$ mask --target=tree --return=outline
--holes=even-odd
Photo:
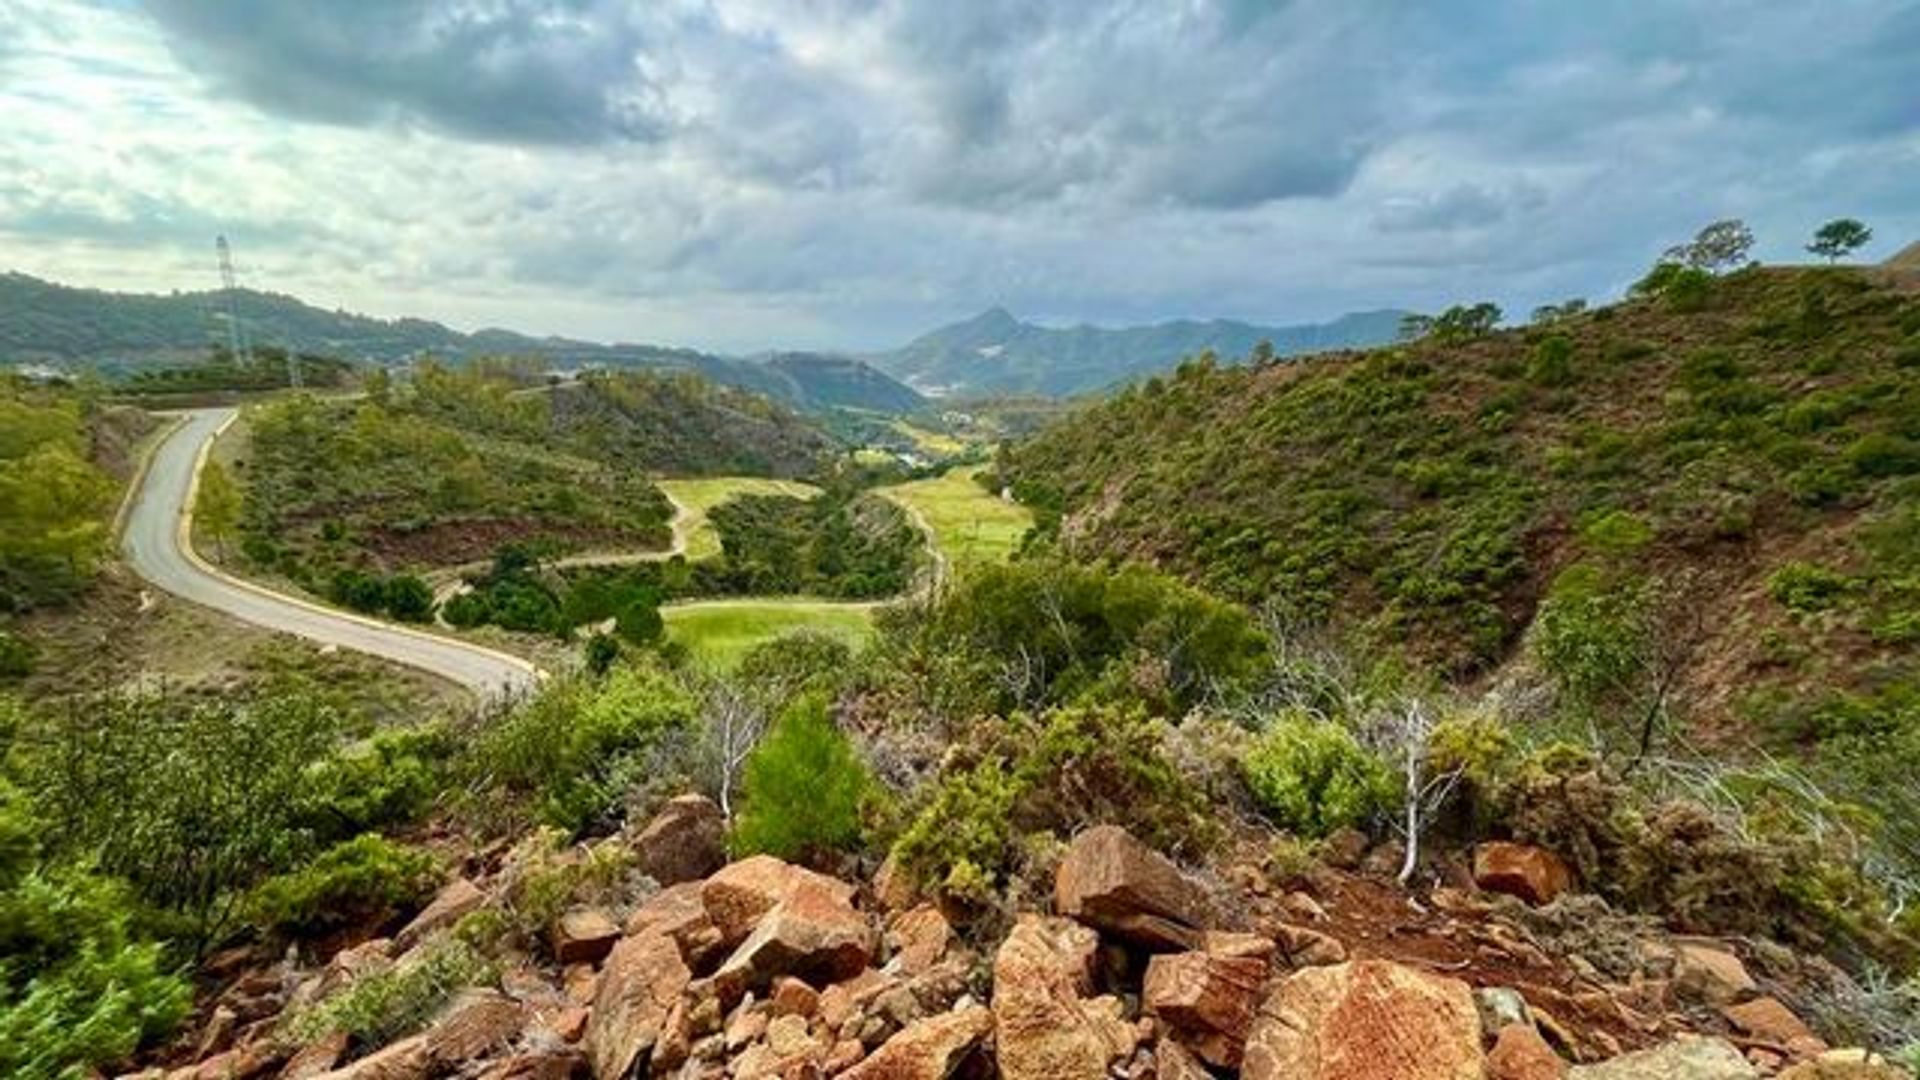
[[[792,860],[847,849],[859,839],[860,807],[872,783],[869,772],[846,737],[832,721],[823,695],[806,695],[783,712],[769,734],[748,757],[744,775],[745,803],[734,820],[733,847],[741,853],[767,853]]]
[[[1857,219],[1842,218],[1827,222],[1817,230],[1812,242],[1805,247],[1810,253],[1826,258],[1831,264],[1869,242],[1872,237],[1872,231]]]
[[[1754,243],[1754,234],[1745,223],[1737,219],[1723,219],[1703,227],[1689,243],[1673,246],[1662,256],[1664,261],[1716,274],[1739,265],[1747,260]]]
[[[1493,331],[1498,324],[1503,314],[1499,306],[1490,302],[1482,302],[1471,305],[1453,305],[1432,320],[1430,332],[1433,337],[1441,341],[1452,342],[1462,341],[1485,336]]]
[[[241,496],[225,467],[216,460],[209,459],[201,470],[194,514],[201,526],[215,542],[221,556],[225,557],[228,543],[237,531],[241,513]]]
[[[1400,340],[1409,341],[1424,337],[1432,331],[1435,319],[1429,315],[1410,313],[1403,316],[1399,322],[1397,332]]]
[[[1587,302],[1581,298],[1573,298],[1558,304],[1547,304],[1536,307],[1532,314],[1532,322],[1541,325],[1550,325],[1576,316],[1586,312]]]

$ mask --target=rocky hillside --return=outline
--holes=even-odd
[[[1345,864],[1280,878],[1258,857],[1232,863],[1221,877],[1195,877],[1116,826],[1091,828],[1074,838],[1053,870],[1050,903],[1008,914],[995,931],[953,922],[941,905],[920,900],[889,866],[870,882],[831,877],[763,855],[722,866],[723,814],[710,801],[680,797],[635,833],[543,855],[537,843],[480,852],[424,909],[379,935],[282,957],[241,947],[206,964],[201,1025],[142,1076],[178,1080],[257,1077],[404,1080],[429,1078],[829,1077],[874,1080],[1244,1077],[1248,1080],[1753,1078],[1899,1080],[1905,1071],[1829,1043],[1810,1023],[1833,991],[1834,972],[1763,941],[1679,938],[1615,915],[1569,891],[1568,870],[1542,850],[1489,844],[1442,883],[1411,898],[1367,869],[1395,859],[1355,838]],[[388,1000],[456,970],[467,939],[523,917],[556,867],[633,866],[599,891],[593,904],[558,909],[530,950],[428,1014],[418,1034],[355,1036],[299,1018],[351,1016],[355,997],[382,986]]]

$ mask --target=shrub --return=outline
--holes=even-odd
[[[1543,386],[1565,386],[1575,379],[1572,363],[1573,345],[1570,339],[1560,334],[1553,334],[1543,339],[1535,348],[1529,371],[1529,379]]]
[[[1855,582],[1845,574],[1811,563],[1796,561],[1781,566],[1769,576],[1767,584],[1769,593],[1775,601],[1793,612],[1808,613],[1826,610],[1834,606],[1855,589]]]
[[[370,832],[328,850],[295,871],[267,879],[254,888],[247,905],[250,919],[264,929],[286,935],[311,935],[358,924],[385,921],[429,896],[439,877],[436,861],[426,852],[403,846]]]
[[[342,840],[367,831],[412,823],[425,814],[444,785],[444,762],[452,755],[454,744],[443,726],[428,726],[384,731],[326,757],[308,770],[308,786],[303,798],[304,819],[320,840]]]
[[[579,905],[611,906],[622,896],[632,897],[640,887],[637,855],[630,845],[614,839],[590,845],[570,845],[564,831],[542,826],[521,841],[506,862],[509,869],[505,881],[494,890],[496,904],[466,917],[455,933],[477,947],[493,948],[510,943],[526,949],[544,949],[549,945],[549,930],[565,911]]]
[[[824,696],[810,695],[795,702],[782,713],[769,734],[747,758],[744,776],[744,804],[734,821],[731,844],[741,854],[767,853],[788,859],[811,858],[851,848],[860,837],[862,801],[873,786],[870,775],[845,735],[832,723]]]
[[[37,658],[37,650],[31,641],[11,631],[0,629],[0,679],[20,679],[32,674]]]
[[[602,683],[580,678],[558,680],[481,731],[472,745],[467,764],[483,783],[529,799],[539,819],[571,832],[612,820],[628,781],[650,772],[659,783],[672,779],[651,755],[668,753],[686,736],[698,709],[694,697],[667,672],[648,663],[615,667]]]
[[[646,645],[658,641],[665,632],[665,624],[659,610],[658,597],[650,592],[642,591],[621,607],[616,617],[616,631],[624,641],[637,645]]]
[[[1390,812],[1399,796],[1395,781],[1385,764],[1363,747],[1344,726],[1299,715],[1277,717],[1262,734],[1243,765],[1246,781],[1258,804],[1276,824],[1310,837],[1323,837],[1340,828],[1360,825],[1379,815]]]
[[[297,1042],[312,1042],[334,1033],[345,1033],[364,1045],[380,1046],[422,1027],[459,989],[481,985],[495,978],[495,968],[477,949],[453,936],[436,937],[419,947],[419,958],[362,976],[317,1004],[293,1014],[286,1023],[288,1035]]]
[[[1908,475],[1920,471],[1920,441],[1884,432],[1874,432],[1862,436],[1847,448],[1846,455],[1849,463],[1859,475],[1876,478]]]
[[[423,579],[411,574],[403,574],[391,578],[385,583],[384,602],[387,612],[395,618],[407,622],[425,622],[431,618],[433,607],[433,590]]]

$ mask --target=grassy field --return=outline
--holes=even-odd
[[[937,478],[881,488],[881,493],[921,516],[933,533],[940,552],[955,569],[1008,560],[1032,522],[1032,515],[1025,507],[1002,499],[984,489],[973,479],[982,466],[956,468]]]
[[[858,648],[871,637],[873,605],[806,600],[750,599],[698,602],[663,607],[660,611],[666,622],[668,638],[685,646],[697,661],[721,670],[732,667],[754,646],[800,629],[812,630],[841,639]]]
[[[657,483],[675,502],[686,508],[688,518],[682,527],[686,534],[685,555],[690,560],[709,558],[721,554],[720,538],[708,520],[707,513],[711,508],[739,495],[784,495],[809,499],[820,493],[818,489],[800,482],[751,477],[714,477],[664,480]]]
[[[894,420],[891,425],[894,429],[912,440],[921,452],[936,457],[948,457],[964,453],[968,448],[968,444],[949,434],[933,431],[903,420]]]

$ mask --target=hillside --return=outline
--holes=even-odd
[[[1542,625],[1542,611],[1590,615],[1635,628],[1608,679],[1661,681],[1644,704],[1707,739],[1823,749],[1849,761],[1848,782],[1870,786],[1892,759],[1920,768],[1920,576],[1920,296],[1862,271],[1764,269],[1719,278],[1698,311],[1647,298],[1558,323],[1456,342],[1435,341],[1258,369],[1191,364],[1076,415],[1003,456],[1001,470],[1022,497],[1056,513],[1059,545],[1082,559],[1142,560],[1250,604],[1272,603],[1297,620],[1332,622],[1362,641],[1469,681],[1508,665],[1529,633],[1550,648],[1564,624]]]
[[[1261,326],[1227,320],[1197,321],[1185,320],[1118,329],[1082,325],[1069,328],[1043,327],[1019,320],[999,307],[975,317],[931,332],[897,350],[869,357],[875,365],[926,394],[945,396],[1020,393],[1067,396],[1098,391],[1169,366],[1175,358],[1208,350],[1228,359],[1245,358],[1264,340],[1281,356],[1383,344],[1395,340],[1403,311],[1380,311],[1350,314],[1329,323],[1288,326]]]
[[[923,403],[914,391],[862,363],[841,358],[793,356],[766,363],[714,355],[690,349],[631,344],[607,345],[559,337],[532,337],[499,328],[467,334],[421,318],[382,319],[313,307],[291,296],[242,289],[237,300],[242,320],[253,343],[327,356],[389,364],[430,356],[456,361],[492,356],[530,357],[562,369],[598,367],[692,371],[714,381],[767,395],[792,407],[818,410],[841,407],[910,411]],[[109,370],[134,370],[203,359],[210,345],[225,342],[226,296],[215,292],[178,292],[168,295],[121,293],[67,287],[15,272],[0,275],[0,360],[68,365],[97,364]]]

